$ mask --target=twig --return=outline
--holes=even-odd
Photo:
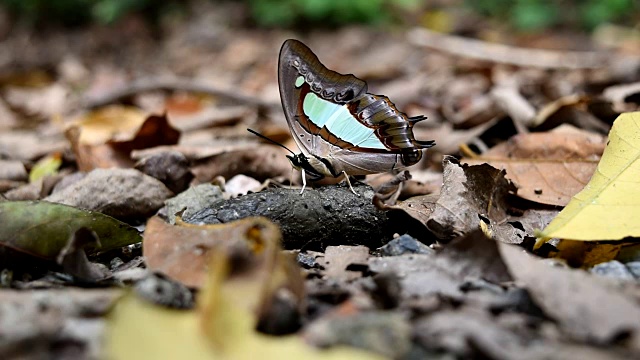
[[[592,69],[612,66],[616,59],[612,59],[611,53],[588,51],[560,51],[514,47],[502,44],[496,44],[474,39],[438,33],[421,28],[410,30],[407,36],[411,43],[463,57],[478,59],[498,63],[529,67],[552,69],[564,68],[569,69]],[[625,61],[631,60],[626,58],[616,60]],[[640,62],[636,59],[636,67]]]
[[[258,98],[242,94],[229,89],[225,89],[201,82],[190,79],[170,77],[171,78],[143,78],[135,80],[120,88],[99,96],[87,97],[82,101],[85,108],[93,108],[107,105],[111,103],[117,102],[125,98],[144,92],[160,90],[183,91],[207,94],[224,98],[240,103],[265,108],[276,108],[281,107],[279,103],[266,102]]]

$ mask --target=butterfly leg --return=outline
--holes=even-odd
[[[301,170],[303,186],[301,191],[300,194],[303,194],[304,191],[306,186],[306,181],[305,170],[302,168]]]
[[[349,179],[349,176],[343,169],[342,174],[343,174],[348,185],[352,193],[356,195],[356,196],[360,196],[359,194],[355,192],[353,188]]]

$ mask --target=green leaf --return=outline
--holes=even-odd
[[[0,245],[9,247],[22,252],[46,259],[55,259],[70,237],[80,228],[88,228],[96,233],[102,245],[101,249],[91,248],[85,249],[89,254],[101,251],[105,251],[137,243],[143,240],[136,229],[109,216],[96,212],[78,209],[70,206],[42,201],[11,201],[9,202],[0,202]]]

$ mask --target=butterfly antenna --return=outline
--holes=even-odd
[[[285,149],[291,153],[295,156],[296,154],[291,150],[284,145],[259,133],[251,129],[247,129],[248,131],[257,136],[268,141]]]

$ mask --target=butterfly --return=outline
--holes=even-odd
[[[278,79],[282,105],[292,135],[301,153],[287,156],[294,167],[301,170],[303,183],[302,193],[306,186],[306,174],[314,181],[330,176],[336,178],[344,174],[351,191],[355,193],[349,181],[349,176],[371,174],[401,170],[418,162],[422,156],[422,151],[435,145],[435,141],[421,141],[414,138],[412,129],[414,124],[427,118],[423,116],[410,117],[399,111],[387,97],[368,93],[366,82],[350,74],[343,74],[327,69],[310,49],[300,41],[289,39],[284,42],[279,54]]]

